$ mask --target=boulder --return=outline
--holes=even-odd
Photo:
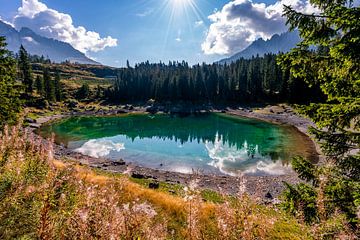
[[[134,178],[139,179],[143,179],[146,177],[142,174],[138,173],[132,173],[131,177]]]
[[[120,161],[113,161],[112,164],[114,166],[122,166],[126,164],[123,160],[118,160]]]
[[[273,199],[273,197],[271,193],[269,192],[268,191],[265,195],[265,198],[269,199]]]
[[[35,120],[31,118],[25,118],[25,122],[28,123],[36,123],[36,120]]]
[[[152,182],[150,183],[149,184],[149,188],[152,189],[159,189],[160,185],[159,182]]]

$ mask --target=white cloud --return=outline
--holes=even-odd
[[[175,39],[175,41],[180,42],[183,40],[179,37]]]
[[[195,27],[199,27],[204,25],[204,22],[201,20],[195,22]]]
[[[154,12],[154,9],[150,8],[146,9],[145,11],[137,13],[136,16],[141,17],[146,17],[150,15]]]
[[[48,8],[46,5],[38,0],[22,0],[22,6],[18,8],[18,12],[14,19],[14,24],[16,28],[27,27],[39,34],[47,37],[52,38],[69,43],[78,50],[85,53],[89,51],[94,52],[100,51],[108,47],[112,47],[117,46],[117,39],[115,39],[110,36],[102,38],[99,33],[87,30],[81,26],[74,26],[72,18],[69,14],[61,13],[56,10]]]
[[[285,18],[282,16],[283,12],[283,5],[290,5],[300,12],[311,13],[316,11],[307,0],[281,0],[272,5],[267,5],[263,3],[254,3],[250,0],[233,0],[228,3],[220,10],[218,10],[208,17],[211,22],[212,22],[206,35],[206,39],[202,44],[202,49],[205,54],[217,54],[224,55],[233,54],[242,50],[252,43],[255,40],[259,38],[268,39],[274,34],[284,32],[288,29],[285,25]]]
[[[26,41],[27,41],[34,44],[38,44],[38,42],[37,42],[31,37],[26,37],[22,38]]]

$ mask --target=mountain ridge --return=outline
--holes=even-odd
[[[273,53],[275,54],[281,52],[287,52],[289,51],[299,43],[301,39],[297,30],[293,32],[287,32],[280,34],[276,34],[272,36],[269,40],[264,40],[260,38],[256,40],[245,49],[227,58],[217,61],[221,64],[229,63],[233,62],[241,58],[249,59],[256,55],[263,56],[264,54]]]
[[[83,53],[79,51],[74,48],[68,43],[63,42],[55,39],[49,38],[44,37],[36,33],[30,29],[25,27],[21,28],[19,31],[10,25],[0,20],[0,35],[5,36],[8,46],[7,46],[9,50],[17,53],[19,49],[22,44],[26,50],[32,55],[44,56],[48,58],[52,61],[58,63],[66,61],[69,61],[73,63],[101,65],[101,64],[89,58]]]

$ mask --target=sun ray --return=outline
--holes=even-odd
[[[153,14],[157,20],[154,24],[158,23],[166,19],[167,24],[164,27],[164,38],[162,44],[160,55],[164,56],[166,50],[171,41],[174,41],[179,34],[177,36],[173,36],[173,31],[180,32],[187,32],[193,34],[195,22],[200,21],[205,21],[206,19],[199,6],[208,3],[204,0],[164,0],[157,3],[160,4],[156,8]],[[159,0],[148,0],[147,2],[150,6]]]

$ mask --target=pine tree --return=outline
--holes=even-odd
[[[76,95],[78,99],[85,99],[89,97],[90,95],[90,90],[89,85],[85,83],[85,85],[84,83],[78,91],[77,91]]]
[[[100,85],[97,85],[96,92],[96,98],[99,99],[103,97],[103,90]]]
[[[296,158],[293,162],[294,167],[301,178],[310,181],[306,186],[291,186],[286,193],[286,207],[294,212],[302,212],[309,221],[327,220],[337,211],[345,213],[350,223],[354,228],[358,228],[360,209],[360,157],[359,153],[360,141],[360,39],[360,7],[352,7],[352,1],[329,1],[311,0],[312,4],[321,11],[317,14],[302,14],[289,7],[285,7],[285,14],[292,31],[297,28],[303,40],[295,49],[281,57],[281,62],[283,66],[291,71],[292,76],[298,79],[303,79],[310,85],[320,85],[322,91],[326,96],[328,102],[321,104],[312,104],[302,108],[302,112],[306,114],[316,123],[317,127],[310,130],[321,145],[323,153],[327,156],[325,164],[316,166],[301,158]],[[313,204],[310,199],[316,198],[315,212],[311,213],[312,217],[302,210],[306,206]],[[317,52],[309,50],[313,45],[319,47]]]
[[[55,91],[54,82],[51,77],[50,73],[48,69],[45,69],[43,72],[43,79],[44,83],[45,97],[49,102],[53,102],[56,101]]]
[[[44,96],[44,83],[43,79],[39,74],[36,78],[36,79],[35,83],[37,92],[40,96]]]
[[[59,71],[57,71],[55,77],[54,83],[55,93],[55,97],[56,101],[60,102],[61,101],[63,100],[63,91],[61,81],[61,76]]]
[[[16,122],[18,114],[21,110],[21,102],[19,96],[19,92],[17,88],[15,83],[16,75],[16,63],[15,59],[11,56],[10,52],[6,48],[6,43],[4,37],[0,37],[0,129],[3,128],[5,124],[12,124]]]
[[[30,95],[32,94],[33,90],[33,82],[32,71],[30,62],[29,57],[29,55],[23,46],[21,44],[19,52],[19,66],[21,75],[21,79],[25,87],[25,91]]]

